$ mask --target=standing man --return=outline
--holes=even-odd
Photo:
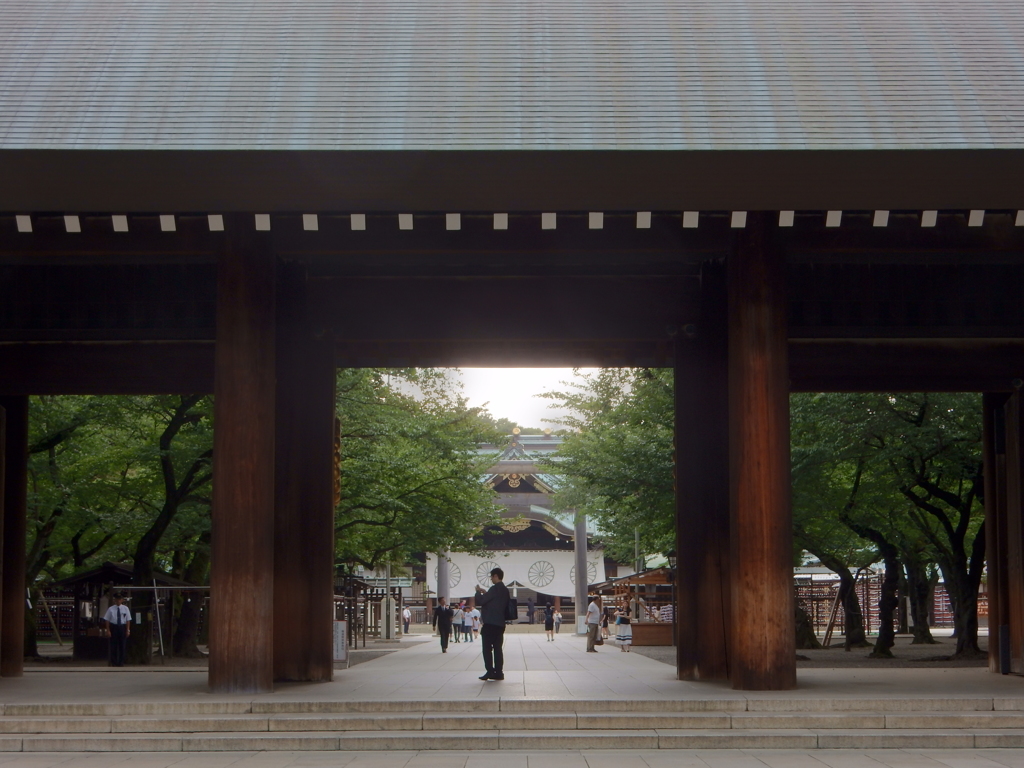
[[[595,645],[600,629],[602,615],[601,602],[601,598],[598,594],[592,597],[586,613],[587,635],[587,641],[586,652],[597,652]]]
[[[114,596],[114,604],[109,607],[104,616],[110,638],[109,649],[109,665],[123,668],[125,662],[127,638],[130,634],[131,613],[129,608],[123,604],[124,595],[117,592]]]
[[[409,629],[412,616],[411,612],[408,606],[405,606],[402,611],[403,627],[403,634],[409,634]]]
[[[433,612],[432,625],[439,633],[442,652],[446,654],[452,627],[453,610],[447,605],[447,598],[443,597],[438,597],[438,603]]]
[[[497,567],[490,571],[492,586],[485,592],[481,586],[476,587],[478,594],[476,601],[481,610],[481,629],[482,647],[486,672],[479,680],[503,680],[503,640],[509,597],[509,591],[503,583],[503,570]]]
[[[535,623],[535,603],[532,598],[528,598],[527,603],[527,611],[528,623],[532,625]]]

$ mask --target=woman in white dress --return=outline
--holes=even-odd
[[[628,605],[616,611],[616,624],[618,631],[618,640],[621,652],[629,652],[632,641],[631,614]]]

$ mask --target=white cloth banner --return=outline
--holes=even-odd
[[[575,594],[575,556],[572,550],[557,550],[517,551],[495,551],[489,558],[456,552],[450,553],[450,592],[452,599],[468,598],[475,594],[475,588],[478,584],[486,589],[491,586],[489,571],[495,567],[500,567],[504,572],[504,583],[509,586],[514,580],[523,587],[548,595],[572,598]],[[586,580],[587,585],[606,580],[603,550],[599,549],[587,552],[588,572]],[[437,563],[435,554],[427,554],[426,570],[428,587],[437,593]]]

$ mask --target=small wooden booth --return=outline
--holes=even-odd
[[[56,582],[53,586],[71,591],[74,595],[72,634],[73,640],[73,655],[76,660],[101,660],[108,657],[109,639],[100,633],[103,616],[110,604],[112,594],[122,588],[134,584],[133,571],[130,565],[105,561],[102,565]],[[154,590],[194,586],[184,581],[162,574],[156,574]],[[129,592],[126,603],[130,608],[133,592]]]
[[[667,567],[661,567],[613,579],[591,586],[591,591],[602,596],[606,610],[611,611],[627,603],[632,609],[632,644],[639,646],[670,646],[675,644],[674,619],[674,571]],[[611,618],[608,629],[614,632]]]

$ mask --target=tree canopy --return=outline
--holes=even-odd
[[[597,520],[608,555],[626,563],[633,560],[635,531],[639,531],[641,548],[644,553],[667,553],[675,547],[673,471],[674,408],[672,370],[639,368],[605,369],[582,376],[565,390],[546,393],[544,397],[554,400],[570,414],[559,422],[574,431],[567,435],[555,459],[548,464],[564,480],[555,497],[556,510],[575,509]]]
[[[871,394],[795,394],[792,399],[793,481],[795,530],[828,533],[815,543],[819,552],[850,565],[863,563],[863,553],[843,542],[842,529],[852,530],[876,561],[883,558],[886,547],[892,547],[901,567],[905,569],[912,603],[918,603],[929,591],[918,582],[930,582],[929,564],[938,566],[953,607],[960,654],[977,653],[977,594],[984,562],[980,396],[973,394]],[[927,610],[917,604],[915,624],[923,639],[927,636]]]
[[[472,549],[475,533],[498,518],[494,492],[483,485],[482,478],[492,458],[477,454],[478,443],[498,441],[501,436],[476,409],[466,407],[465,400],[441,372],[434,370],[344,369],[338,373],[337,407],[340,429],[341,493],[336,515],[338,560],[374,568],[385,563],[400,564],[423,552]]]
[[[213,401],[208,395],[171,396],[33,397],[30,401],[30,441],[27,582],[32,588],[110,560],[132,564],[137,583],[148,583],[158,570],[195,583],[208,583],[213,432]],[[487,412],[467,407],[459,388],[437,370],[342,369],[337,374],[336,407],[341,498],[336,508],[337,562],[371,566],[406,562],[421,551],[466,550],[479,545],[478,530],[498,517],[493,491],[481,482],[489,457],[478,455],[478,443],[502,440]],[[143,633],[138,633],[139,645],[129,649],[130,659],[141,661],[150,653]],[[174,638],[176,651],[187,652],[195,646],[195,637]],[[132,609],[148,609],[149,594],[138,593]],[[196,627],[198,619],[177,625]]]

